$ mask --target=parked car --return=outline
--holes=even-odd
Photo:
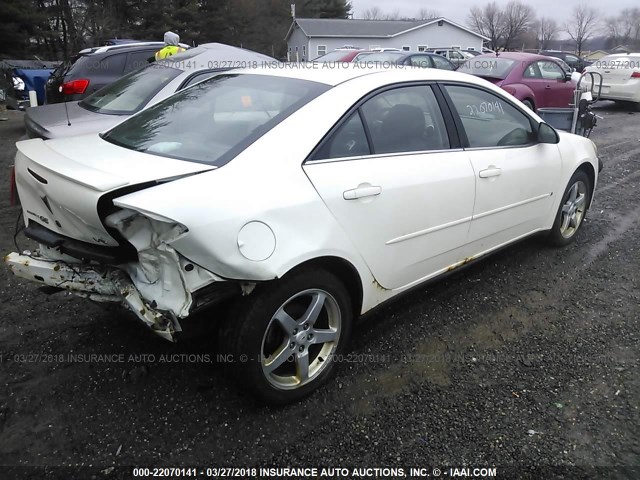
[[[534,54],[515,52],[503,52],[498,55],[494,54],[487,54],[474,57],[470,62],[464,64],[458,71],[475,75],[490,81],[514,96],[532,110],[544,107],[568,107],[573,100],[573,93],[575,89],[575,82],[571,80],[571,74],[565,71],[558,60],[553,58]]]
[[[80,101],[54,104],[28,109],[24,118],[27,136],[31,138],[41,138],[46,139],[72,136],[88,133],[96,133],[112,127],[151,104],[156,103],[179,90],[186,88],[219,72],[228,70],[233,67],[257,66],[266,63],[278,64],[275,59],[252,51],[217,43],[202,45],[159,62],[151,63],[127,75]]]
[[[554,245],[567,245],[575,239],[589,207],[598,178],[599,165],[595,144],[586,138],[554,130],[524,105],[496,86],[477,77],[436,69],[365,69],[354,65],[339,69],[256,68],[217,75],[145,109],[106,133],[45,141],[35,139],[17,142],[15,173],[26,226],[25,235],[41,245],[36,251],[7,254],[5,261],[16,276],[97,300],[123,303],[157,334],[169,339],[190,326],[189,316],[222,301],[230,302],[231,313],[225,320],[210,313],[211,322],[219,322],[222,351],[239,383],[267,402],[280,404],[298,400],[326,382],[345,351],[355,318],[405,291],[531,235],[543,232]]]
[[[582,72],[586,67],[590,66],[593,62],[588,60],[573,53],[569,52],[558,51],[552,50],[541,50],[539,54],[551,57],[562,59],[573,71]]]
[[[387,64],[414,66],[425,68],[436,68],[448,70],[456,70],[456,66],[446,58],[436,54],[428,53],[413,53],[409,54],[401,51],[386,51],[388,52],[377,53],[373,52],[369,55],[356,57],[355,61],[361,63],[374,66],[376,65],[383,66]]]
[[[124,75],[153,61],[155,52],[164,46],[164,42],[137,42],[133,43],[96,47],[82,50],[69,62],[63,64],[54,71],[46,84],[46,103],[57,103],[80,100],[110,84]],[[186,48],[189,46],[181,44]]]
[[[594,71],[602,75],[602,86],[601,99],[625,103],[629,103],[640,112],[640,53],[630,53],[628,54],[615,54],[606,56],[596,62],[592,65],[586,68],[586,72]]]
[[[457,68],[461,66],[469,60],[474,58],[474,55],[468,52],[458,49],[434,48],[430,48],[425,51],[432,53],[440,55],[446,58],[452,62]]]

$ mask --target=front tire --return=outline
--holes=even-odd
[[[575,237],[583,222],[590,202],[592,191],[591,183],[587,174],[583,170],[578,170],[572,176],[564,193],[552,228],[549,234],[548,239],[550,243],[556,246],[564,246],[574,241]]]
[[[228,320],[220,336],[223,348],[233,355],[232,372],[242,388],[247,389],[264,402],[275,405],[282,405],[300,400],[317,389],[329,379],[335,370],[335,357],[344,351],[350,335],[353,315],[351,301],[344,285],[335,275],[323,270],[307,270],[297,272],[271,283],[257,286],[254,292],[239,300],[235,313]]]

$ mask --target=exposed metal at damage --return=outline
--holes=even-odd
[[[14,252],[7,255],[4,260],[10,270],[18,277],[33,281],[37,281],[45,285],[64,289],[73,293],[98,302],[116,302],[125,304],[135,313],[137,317],[157,334],[170,341],[175,341],[175,332],[181,330],[178,322],[152,307],[141,297],[140,293],[125,273],[120,270],[80,264],[72,264],[48,259],[35,253],[26,252],[19,254]]]

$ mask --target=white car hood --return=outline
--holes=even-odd
[[[209,165],[178,160],[134,151],[114,145],[102,139],[96,134],[46,141],[35,139],[16,143],[18,150],[15,163],[17,187],[27,223],[34,221],[54,232],[79,240],[100,245],[117,246],[117,241],[106,231],[98,212],[98,201],[106,194],[122,188],[159,181],[165,181],[216,168]]]

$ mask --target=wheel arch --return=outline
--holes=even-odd
[[[590,162],[586,161],[579,165],[576,171],[582,171],[588,176],[590,183],[590,201],[589,208],[594,196],[596,175],[594,166]]]
[[[364,290],[361,277],[356,267],[344,258],[333,256],[323,256],[307,260],[297,265],[286,272],[281,278],[285,278],[293,273],[303,270],[323,269],[335,275],[343,281],[351,299],[354,319],[358,318],[362,312]]]

